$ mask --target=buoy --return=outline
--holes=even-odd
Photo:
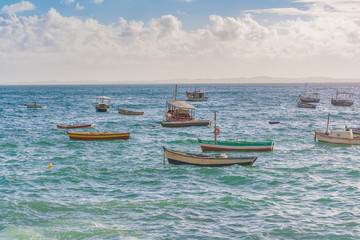
[[[53,167],[52,163],[49,163],[48,166],[49,168]]]

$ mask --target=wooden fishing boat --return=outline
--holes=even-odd
[[[319,94],[320,93],[316,93],[307,91],[307,84],[306,82],[305,91],[300,94],[299,97],[300,101],[305,102],[311,102],[316,103],[320,101]]]
[[[305,102],[304,102],[297,100],[297,106],[300,108],[314,108],[312,109],[316,108],[316,105],[314,104],[309,103]]]
[[[354,102],[351,98],[351,94],[346,92],[338,92],[337,90],[336,95],[336,97],[331,99],[331,104],[335,106],[352,106]]]
[[[195,91],[187,92],[186,90],[186,97],[187,97],[189,101],[207,101],[208,99],[209,98],[205,96],[205,92],[204,91],[194,90]]]
[[[280,122],[281,121],[271,120],[270,119],[269,124],[279,124]]]
[[[319,94],[317,93],[309,92],[305,91],[307,92],[303,92],[299,97],[299,99],[303,102],[312,102],[316,103],[320,101]]]
[[[236,141],[217,141],[217,135],[221,134],[220,133],[220,131],[216,126],[216,111],[214,114],[214,140],[202,140],[199,138],[197,138],[201,148],[203,152],[208,151],[273,151],[274,147],[274,142],[270,141],[264,142],[258,142]]]
[[[360,145],[360,137],[358,136],[354,136],[352,129],[346,130],[338,130],[328,131],[329,125],[330,114],[328,114],[328,120],[327,125],[326,132],[318,132],[314,129],[315,134],[314,138],[315,142],[317,139],[319,142],[323,142],[337,144],[339,144]]]
[[[215,156],[200,154],[189,153],[170,150],[164,147],[164,154],[167,157],[169,164],[177,165],[181,165],[186,164],[199,166],[206,167],[218,167],[234,165],[251,165],[255,162],[258,157],[257,156],[241,157],[228,157],[224,154],[220,156]]]
[[[195,120],[195,107],[192,105],[186,102],[182,101],[176,101],[176,98],[177,86],[176,84],[176,89],[174,93],[174,101],[167,101],[166,103],[166,107],[165,118],[168,120],[165,122],[161,122],[161,126],[166,127],[178,127],[199,126],[204,126],[211,125],[211,120]]]
[[[143,115],[144,113],[145,112],[135,111],[131,111],[118,108],[118,112],[122,114],[129,115]]]
[[[93,123],[91,124],[85,124],[69,125],[57,125],[57,128],[62,129],[72,129],[83,128],[87,128],[94,127],[95,124]]]
[[[106,112],[110,109],[109,105],[111,101],[111,98],[109,97],[104,96],[104,87],[103,89],[102,96],[97,96],[96,99],[95,107],[97,112]],[[104,102],[105,100],[108,101],[108,105],[107,103]]]
[[[46,106],[38,105],[36,101],[35,101],[33,105],[29,105],[25,104],[24,106],[26,106],[26,108],[37,109],[42,108],[46,108]]]
[[[68,132],[67,130],[67,133],[70,139],[73,140],[93,141],[98,140],[125,140],[129,139],[130,135],[130,133],[103,133],[83,132]]]

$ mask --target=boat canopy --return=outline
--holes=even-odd
[[[167,101],[167,105],[168,104],[174,107],[176,107],[182,109],[188,109],[195,110],[195,107],[192,105],[184,101]]]
[[[97,96],[96,99],[106,99],[111,100],[111,98],[110,97],[102,96]]]
[[[304,92],[303,93],[303,94],[312,95],[319,95],[319,93],[315,93],[306,91]]]

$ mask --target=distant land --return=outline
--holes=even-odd
[[[114,85],[129,84],[238,84],[261,83],[269,84],[274,83],[303,83],[307,82],[318,83],[350,83],[359,82],[360,84],[360,79],[350,78],[340,78],[318,77],[292,78],[274,77],[262,76],[257,77],[249,77],[229,78],[225,78],[207,79],[203,78],[193,79],[185,79],[181,78],[177,79],[163,80],[129,81],[120,80],[116,81],[98,80],[87,80],[71,81],[67,80],[61,81],[56,80],[42,81],[33,82],[19,81],[15,82],[13,81],[6,83],[1,83],[0,85],[98,85],[102,84],[109,85],[116,84]]]

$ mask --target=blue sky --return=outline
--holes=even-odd
[[[0,6],[0,84],[16,82],[27,83],[56,81],[60,83],[92,81],[119,83],[124,82],[181,79],[199,79],[237,78],[263,76],[278,77],[314,77],[319,76],[339,78],[359,78],[360,48],[360,1],[356,0],[182,0],[22,0],[2,0]]]

